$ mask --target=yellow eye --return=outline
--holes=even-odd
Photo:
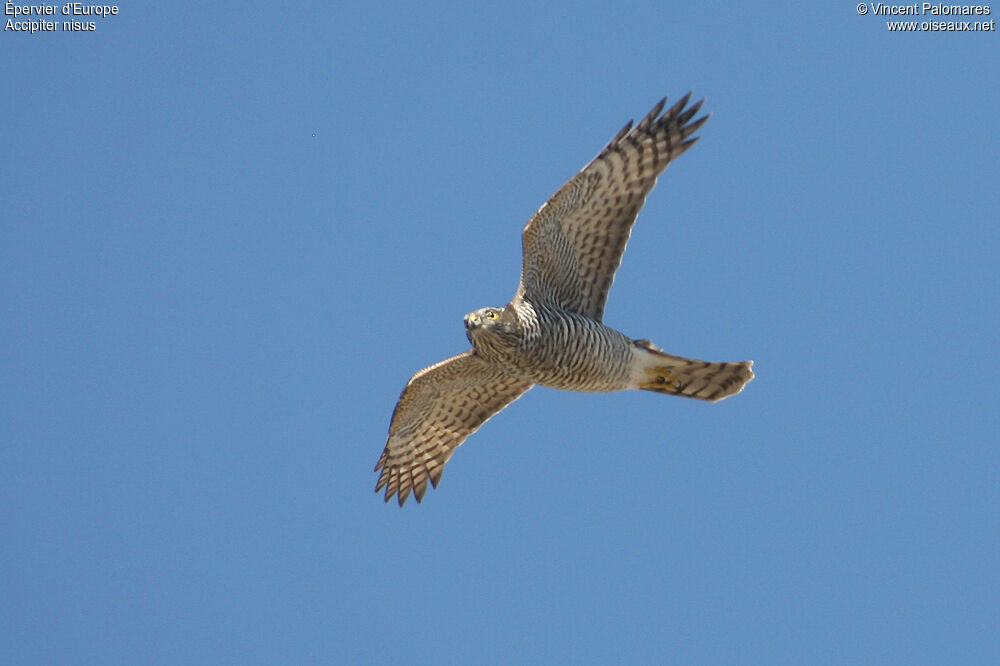
[[[486,313],[486,317],[490,319],[496,319],[498,316],[496,312],[494,311],[489,311]]]

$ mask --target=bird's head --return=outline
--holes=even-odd
[[[464,319],[468,340],[475,346],[480,342],[505,337],[513,332],[512,330],[516,320],[511,313],[507,312],[508,308],[484,307],[467,314]]]

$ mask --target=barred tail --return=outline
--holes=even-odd
[[[670,355],[655,347],[647,340],[635,341],[636,346],[645,352],[641,354],[642,362],[637,380],[638,388],[662,393],[694,398],[715,402],[740,392],[747,383],[754,378],[751,361],[737,362],[709,362]]]

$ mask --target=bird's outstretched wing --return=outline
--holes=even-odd
[[[418,502],[422,500],[429,479],[435,488],[441,477],[444,465],[457,447],[486,421],[530,388],[534,384],[517,378],[486,362],[469,350],[421,370],[410,379],[403,391],[393,413],[387,444],[375,467],[376,472],[381,471],[375,490],[380,491],[384,486],[386,503],[396,494],[401,507],[412,491]]]
[[[535,302],[546,302],[600,321],[609,291],[636,217],[658,176],[672,160],[687,150],[698,138],[689,138],[709,117],[705,116],[692,121],[704,100],[687,107],[691,92],[661,115],[667,98],[662,99],[633,129],[631,120],[593,160],[558,190],[532,217],[523,230],[523,260],[521,282],[515,299],[526,298]]]

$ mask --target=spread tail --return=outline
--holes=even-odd
[[[715,402],[740,392],[747,383],[754,378],[751,361],[737,362],[710,362],[680,357],[665,353],[647,340],[635,341],[636,346],[645,352],[637,381],[640,389],[710,401]]]

